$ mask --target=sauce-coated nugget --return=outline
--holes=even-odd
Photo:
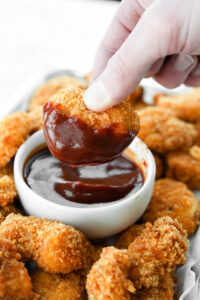
[[[65,88],[71,85],[74,86],[81,87],[79,88],[84,88],[85,86],[83,81],[77,79],[77,78],[70,76],[64,76],[62,77],[57,77],[52,79],[38,88],[32,97],[30,101],[29,108],[27,110],[32,111],[39,106],[40,107],[41,107],[47,102],[50,97],[56,93],[61,89]]]
[[[141,234],[145,227],[145,224],[134,224],[121,234],[115,244],[115,247],[121,249],[127,249],[130,244]]]
[[[192,189],[199,189],[200,187],[200,162],[198,158],[194,154],[194,149],[193,147],[193,151],[186,152],[180,151],[174,151],[168,154],[166,159],[167,165],[167,167],[166,176],[182,182],[186,184]]]
[[[82,269],[87,266],[89,253],[91,245],[84,235],[80,232],[72,227],[58,222],[45,219],[41,219],[34,217],[25,217],[21,215],[10,214],[1,224],[0,229],[0,237],[8,239],[14,242],[19,252],[24,260],[32,260],[47,272],[54,273],[68,273],[74,270]]]
[[[14,198],[17,196],[17,192],[14,181],[12,166],[8,166],[0,168],[0,206],[4,206],[8,204],[13,202]]]
[[[18,261],[22,257],[17,252],[16,248],[12,242],[8,240],[0,239],[0,299],[5,300],[28,300],[31,295],[32,284],[31,283],[31,279],[23,263]]]
[[[39,295],[39,299],[46,300],[57,300],[55,299],[64,300],[83,300],[85,299],[84,290],[84,283],[82,279],[78,274],[74,273],[73,272],[65,275],[57,274],[52,274],[45,272],[41,270],[38,270],[32,275],[33,292]]]
[[[0,167],[3,167],[7,165],[7,164],[16,153],[18,149],[21,145],[28,137],[30,130],[30,119],[28,115],[24,112],[20,112],[14,113],[7,116],[4,119],[0,120]]]
[[[177,265],[184,264],[186,261],[186,255],[188,242],[186,237],[186,233],[179,222],[168,217],[162,217],[155,221],[154,225],[146,222],[146,227],[140,235],[129,245],[128,252],[131,264],[129,273],[129,277],[133,282],[136,289],[155,287],[159,286],[160,282],[167,274],[171,274],[175,269]]]
[[[119,250],[113,247],[108,247],[103,249],[100,259],[93,265],[87,278],[87,282],[86,287],[88,295],[89,300],[131,300],[131,293],[135,293],[135,289],[132,282],[128,278],[128,269],[130,265],[129,259],[128,255],[127,250]]]
[[[192,92],[183,94],[175,95],[171,95],[159,94],[155,95],[154,100],[155,100],[155,104],[162,108],[167,109],[165,108],[170,109],[174,112],[176,116],[183,120],[190,122],[195,122],[199,120],[200,120],[200,88],[194,88]]]
[[[148,221],[152,223],[158,218],[164,216],[168,216],[179,221],[187,232],[189,234],[193,233],[196,229],[199,223],[198,221],[199,215],[199,201],[195,198],[193,193],[189,190],[185,184],[169,179],[165,178],[156,181],[154,188],[154,192],[149,205],[142,217],[143,222],[147,222]]]
[[[194,125],[183,121],[176,118],[173,112],[169,110],[157,107],[150,107],[145,109],[138,112],[140,120],[140,131],[138,137],[142,139],[147,145],[150,149],[156,152],[160,153],[164,153],[168,151],[172,151],[177,149],[188,148],[192,145],[197,135]]]
[[[83,98],[84,90],[78,88],[70,87],[60,91],[52,97],[50,99],[44,106],[43,110],[44,120],[44,132],[47,143],[50,150],[55,157],[66,163],[74,165],[80,165],[100,163],[109,161],[119,156],[124,149],[131,143],[139,129],[139,120],[137,115],[133,110],[131,101],[124,101],[120,104],[101,113],[98,113],[88,110],[84,103]]]

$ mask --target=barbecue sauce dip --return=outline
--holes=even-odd
[[[124,197],[129,193],[135,193],[140,189],[144,181],[142,172],[136,164],[124,156],[120,156],[113,161],[94,166],[80,166],[72,167],[56,159],[50,152],[48,148],[41,149],[36,149],[27,159],[24,166],[24,179],[29,187],[38,194],[48,200],[52,201],[56,198],[61,197],[73,202],[84,204],[94,204],[112,202],[120,199]]]

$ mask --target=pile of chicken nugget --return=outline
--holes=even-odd
[[[140,118],[140,131],[138,136],[144,141],[153,152],[157,166],[156,179],[153,195],[146,211],[138,222],[119,235],[114,246],[106,248],[106,242],[90,242],[84,234],[72,227],[56,221],[41,219],[31,216],[26,216],[19,204],[13,176],[13,159],[18,149],[31,134],[41,129],[43,125],[42,112],[42,105],[60,90],[71,86],[85,89],[88,85],[73,77],[65,76],[52,79],[37,89],[31,99],[27,111],[21,111],[10,114],[0,121],[0,295],[0,299],[8,299],[80,300],[84,299],[97,300],[168,300],[177,299],[174,290],[177,281],[174,272],[177,267],[186,263],[186,256],[188,244],[188,236],[195,232],[199,224],[200,206],[191,189],[200,189],[200,88],[195,88],[191,93],[180,95],[170,95],[158,94],[154,96],[152,106],[144,102],[144,91],[142,87],[138,87],[129,97]],[[30,263],[35,266],[30,270]]]

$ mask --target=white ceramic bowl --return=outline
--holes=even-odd
[[[80,230],[90,238],[101,238],[110,236],[118,233],[137,221],[145,211],[151,198],[155,179],[155,164],[154,159],[150,151],[144,143],[140,139],[136,137],[130,146],[130,149],[134,151],[135,155],[134,159],[143,171],[145,179],[142,188],[134,194],[129,195],[123,199],[113,202],[96,206],[90,205],[83,207],[73,207],[66,205],[64,198],[60,203],[57,203],[49,201],[34,192],[25,182],[23,176],[23,169],[25,161],[34,148],[45,143],[43,131],[41,130],[30,137],[19,149],[16,155],[14,165],[14,174],[15,182],[22,206],[28,215],[33,215],[37,217],[45,217],[49,219],[55,219],[67,224],[69,224]]]

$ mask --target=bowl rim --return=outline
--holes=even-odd
[[[135,137],[134,141],[141,143],[146,151],[147,171],[146,177],[142,186],[137,192],[131,195],[126,198],[119,199],[119,200],[108,203],[105,205],[101,205],[93,207],[92,206],[82,207],[77,207],[73,206],[65,205],[51,201],[41,196],[31,189],[27,184],[24,179],[23,174],[23,167],[26,160],[28,156],[34,148],[41,144],[37,144],[31,149],[26,154],[26,148],[28,143],[30,143],[30,140],[36,139],[37,141],[38,136],[43,135],[43,130],[41,129],[29,137],[20,147],[17,152],[15,156],[14,163],[14,176],[15,182],[21,180],[21,187],[29,193],[29,194],[34,196],[28,201],[32,201],[33,197],[38,197],[38,200],[42,201],[48,205],[53,207],[58,208],[58,207],[76,212],[86,213],[91,212],[98,211],[98,212],[112,209],[125,206],[131,201],[135,201],[140,198],[139,196],[145,192],[148,188],[151,183],[153,177],[153,185],[155,181],[156,166],[154,158],[150,150],[144,142],[139,138]],[[23,161],[22,165],[20,165],[21,158]],[[16,184],[17,190],[18,188],[18,184]],[[16,176],[18,178],[16,181]],[[20,157],[24,156],[24,158]],[[24,154],[25,151],[25,156]],[[20,201],[21,203],[21,198]]]

